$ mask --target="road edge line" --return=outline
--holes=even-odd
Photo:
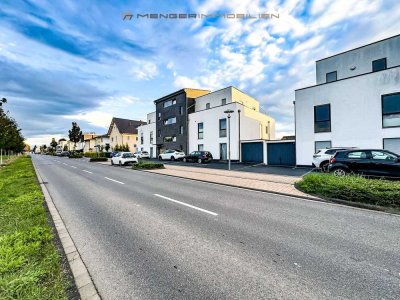
[[[59,213],[45,184],[33,160],[31,160],[40,186],[44,196],[51,216],[61,243],[73,276],[74,278],[75,284],[82,300],[89,300],[102,299],[98,291],[86,266],[83,261],[79,252],[65,225],[63,220]]]

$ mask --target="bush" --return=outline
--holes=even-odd
[[[84,156],[80,153],[72,153],[67,157],[72,158],[81,158]]]
[[[97,162],[108,161],[108,158],[104,157],[92,157],[94,158],[90,158],[90,162]]]
[[[307,193],[325,197],[355,202],[359,202],[372,205],[376,205],[396,208],[400,208],[400,182],[384,180],[382,179],[367,179],[361,176],[350,176],[338,177],[328,174],[308,174],[300,181],[296,183],[296,186]]]
[[[163,164],[161,163],[153,162],[149,162],[139,161],[138,163],[134,164],[132,168],[134,169],[141,170],[158,169],[163,169],[165,168]]]
[[[98,153],[94,152],[85,152],[84,155],[85,157],[90,158],[105,157],[105,153],[101,152]]]

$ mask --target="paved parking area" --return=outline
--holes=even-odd
[[[278,166],[268,166],[261,164],[257,164],[239,163],[235,162],[231,164],[231,170],[236,171],[254,173],[267,174],[280,175],[287,176],[300,177],[304,175],[312,170],[312,168],[307,168],[301,167],[301,168]],[[215,161],[209,163],[201,164],[189,162],[175,161],[162,161],[165,165],[180,166],[208,169],[224,170],[228,170],[228,163]],[[158,160],[151,159],[151,161],[156,161]]]

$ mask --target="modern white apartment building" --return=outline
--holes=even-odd
[[[137,128],[138,130],[138,150],[141,151],[147,151],[150,155],[151,159],[156,157],[156,141],[155,137],[156,131],[156,112],[152,112],[147,115],[147,124],[142,125]]]
[[[296,157],[297,165],[312,165],[313,154],[318,149],[329,147],[350,147],[387,149],[400,154],[400,35],[392,37],[329,57],[323,59],[316,62],[316,85],[300,89],[295,91],[296,147]]]
[[[227,160],[228,154],[228,128],[229,122],[227,110],[231,110],[230,117],[230,147],[232,160],[241,160],[241,142],[252,140],[268,140],[275,139],[275,120],[272,118],[260,112],[259,102],[255,99],[239,90],[234,87],[228,87],[199,97],[195,99],[195,108],[194,112],[188,115],[188,128],[189,134],[188,138],[189,152],[200,150],[210,151],[215,159]]]

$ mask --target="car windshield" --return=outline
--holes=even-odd
[[[124,158],[128,158],[133,157],[133,154],[131,153],[124,153],[123,156]]]

